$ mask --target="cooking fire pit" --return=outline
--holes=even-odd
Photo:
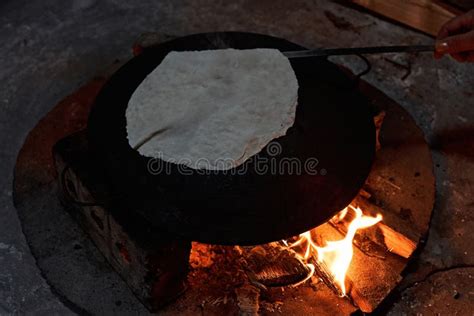
[[[123,148],[123,141],[118,138],[121,132],[123,97],[135,87],[121,86],[127,77],[139,82],[153,58],[170,50],[271,47],[287,50],[302,49],[298,45],[268,36],[245,33],[213,33],[195,35],[148,47],[142,43],[134,47],[138,58],[125,66],[109,81],[103,77],[95,79],[61,102],[30,133],[18,158],[15,174],[15,200],[27,239],[41,269],[51,285],[65,300],[80,311],[99,313],[112,310],[126,312],[144,310],[109,266],[117,272],[138,299],[150,310],[159,310],[164,313],[205,314],[261,313],[318,314],[351,313],[359,309],[367,313],[382,307],[403,276],[403,272],[427,232],[434,199],[434,181],[430,154],[422,133],[407,112],[383,94],[347,71],[323,59],[298,61],[293,64],[300,83],[299,105],[295,127],[286,138],[276,143],[284,150],[288,143],[299,140],[306,128],[309,139],[325,136],[329,152],[311,152],[320,161],[313,189],[290,191],[287,203],[280,208],[270,197],[277,192],[274,178],[264,179],[260,184],[244,178],[236,184],[225,178],[212,182],[202,182],[202,177],[189,180],[174,174],[170,186],[161,186],[161,194],[174,197],[163,204],[154,188],[165,179],[149,177],[141,162]],[[193,187],[204,193],[203,183],[207,183],[212,191],[228,184],[229,189],[206,205],[196,203]],[[322,253],[328,253],[328,258],[353,252],[353,256],[343,260],[351,264],[340,279],[333,260],[321,260]],[[104,265],[99,254],[68,214],[77,220],[111,266]],[[317,192],[324,192],[317,202],[325,203],[320,212],[311,212],[311,198]],[[349,130],[354,131],[344,148],[335,148],[335,140]],[[323,117],[317,119],[311,107],[317,100],[321,102]],[[261,200],[248,186],[267,185]],[[295,217],[288,217],[274,209],[285,210],[294,205]],[[345,248],[330,250],[333,241],[345,240]],[[115,90],[118,94],[105,106],[97,107]],[[81,296],[75,286],[91,290],[88,297]],[[283,179],[289,189],[295,186],[292,176]],[[79,283],[66,276],[85,275]],[[357,218],[369,221],[356,227]],[[375,154],[375,127],[379,148]],[[57,190],[64,208],[70,212],[65,212],[56,197]],[[182,216],[173,216],[173,210],[183,211]],[[336,128],[329,123],[337,121],[342,124]],[[301,142],[301,148],[307,148],[310,142]],[[317,124],[318,129],[311,131],[311,124]],[[94,111],[90,111],[99,92]],[[233,216],[225,218],[226,211]],[[234,217],[240,211],[241,218]]]

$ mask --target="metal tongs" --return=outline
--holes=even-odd
[[[298,51],[292,51],[282,52],[287,58],[291,59],[295,58],[314,57],[323,57],[341,55],[358,55],[371,54],[394,53],[403,53],[426,52],[435,52],[435,45],[414,45],[412,46],[381,46],[367,47],[345,48],[323,49],[304,50]]]

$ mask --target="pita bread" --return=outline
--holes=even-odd
[[[186,165],[195,169],[225,170],[238,166],[260,151],[273,139],[285,135],[287,130],[294,123],[298,92],[297,79],[288,59],[276,49],[256,49],[246,50],[225,49],[221,50],[170,52],[156,69],[149,74],[132,95],[126,113],[128,139],[130,146],[138,150],[142,156],[161,158],[166,161]]]

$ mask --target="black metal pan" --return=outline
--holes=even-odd
[[[373,161],[375,149],[375,128],[369,103],[354,87],[353,81],[335,65],[323,58],[300,58],[290,60],[299,82],[298,103],[295,122],[285,136],[276,139],[259,153],[231,172],[215,172],[211,174],[199,174],[190,170],[192,175],[182,174],[176,165],[143,157],[129,146],[126,136],[126,122],[125,113],[130,97],[141,82],[162,60],[170,51],[201,50],[228,48],[244,49],[259,48],[275,48],[285,52],[305,49],[286,40],[269,36],[249,33],[225,32],[192,35],[180,38],[145,49],[143,53],[126,64],[111,77],[98,96],[91,112],[88,125],[88,139],[97,163],[105,171],[119,197],[112,206],[130,212],[136,212],[151,223],[157,230],[173,234],[177,238],[182,238],[216,244],[257,244],[277,240],[299,234],[324,222],[348,204],[355,196],[367,178]],[[286,159],[298,160],[302,164],[312,160],[312,169],[299,172],[261,172],[256,163],[266,159],[277,165]],[[156,171],[157,162],[170,172],[150,172],[150,166]]]

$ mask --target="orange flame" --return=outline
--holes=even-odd
[[[299,235],[299,239],[293,243],[284,242],[290,248],[303,247],[301,251],[296,252],[299,259],[303,260],[311,271],[310,275],[306,278],[303,282],[310,278],[313,274],[315,270],[314,264],[308,263],[310,258],[315,258],[317,262],[322,263],[328,268],[329,272],[340,290],[343,296],[346,295],[345,278],[353,256],[353,249],[352,242],[356,233],[360,229],[367,228],[374,225],[382,220],[382,215],[378,213],[376,217],[363,215],[362,210],[358,207],[356,208],[349,206],[335,216],[338,221],[342,220],[348,213],[349,208],[355,212],[355,217],[349,225],[347,233],[343,239],[336,241],[327,241],[325,246],[321,247],[316,244],[311,235],[311,230]]]

